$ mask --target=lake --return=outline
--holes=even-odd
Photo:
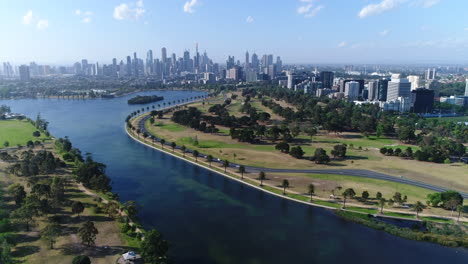
[[[142,145],[129,138],[123,129],[126,115],[144,106],[127,105],[127,100],[135,95],[112,99],[92,100],[35,99],[0,100],[0,104],[6,104],[12,107],[12,111],[25,114],[34,120],[38,112],[50,123],[49,131],[57,137],[69,137],[74,145],[84,152],[91,152],[95,160],[107,164],[107,173],[112,180],[113,191],[119,194],[122,201],[135,200],[144,207],[139,216],[145,228],[157,228],[171,242],[171,254],[177,263],[204,264],[219,263],[228,264],[333,263],[344,262],[365,264],[402,263],[468,263],[468,250],[448,248],[433,244],[408,240],[397,237],[343,220],[328,210],[312,207],[275,197],[233,181]],[[192,97],[204,93],[192,91],[158,91],[138,93],[142,95],[159,95],[165,97],[165,102]]]

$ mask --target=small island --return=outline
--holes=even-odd
[[[128,100],[128,104],[132,105],[135,104],[145,104],[160,101],[164,100],[164,97],[162,96],[153,95],[151,96],[137,96],[132,98]]]

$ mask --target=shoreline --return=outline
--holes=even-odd
[[[49,99],[70,100],[110,100],[123,97],[125,96],[143,92],[162,91],[189,91],[206,92],[206,91],[201,89],[195,88],[190,89],[182,88],[178,88],[164,89],[161,88],[157,89],[150,89],[133,91],[118,95],[115,96],[110,98],[101,98],[103,97],[91,98],[87,97],[85,98],[63,98],[67,96],[56,96],[56,95],[48,97],[26,97],[4,98],[0,98],[0,100],[12,100],[33,99]],[[147,103],[150,104],[152,103]]]

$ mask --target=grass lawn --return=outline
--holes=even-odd
[[[159,128],[172,132],[181,132],[186,130],[187,128],[177,124],[173,123],[168,124],[162,123],[156,123],[155,127],[156,125]],[[149,121],[150,120],[146,121],[149,122]]]
[[[349,208],[347,205],[346,209],[351,211],[355,211],[369,214],[375,214],[379,211],[376,209],[369,208],[353,207],[349,206]]]
[[[388,212],[384,211],[384,215],[396,217],[402,218],[415,219],[416,219],[416,216],[414,215],[407,214],[395,212]]]
[[[339,186],[342,188],[341,193],[347,188],[352,188],[356,191],[356,196],[360,197],[363,191],[367,190],[370,194],[370,198],[376,197],[375,196],[378,191],[382,193],[384,198],[389,199],[396,191],[408,196],[408,202],[424,201],[428,194],[433,192],[426,189],[415,187],[409,185],[368,178],[353,176],[326,174],[301,174],[289,173],[283,174],[276,173],[270,174],[272,178],[277,175],[283,175],[283,177],[287,177],[292,183],[298,181],[297,185],[291,184],[296,187],[302,192],[306,192],[307,181],[314,183],[316,186],[316,193],[320,196],[327,197],[331,194],[331,190]],[[336,191],[336,194],[341,195],[340,191]]]
[[[25,120],[0,120],[0,148],[4,148],[4,142],[8,141],[10,147],[15,147],[19,144],[23,146],[30,140],[35,141],[39,140],[40,141],[44,139],[48,139],[42,132],[40,137],[36,137],[32,136],[33,132],[38,130],[32,124]]]
[[[420,217],[422,221],[423,220],[436,222],[443,223],[451,223],[451,224],[455,222],[451,219],[449,219],[434,217],[428,217],[422,216],[424,217]]]
[[[393,138],[371,136],[365,137],[359,133],[346,132],[338,135],[322,131],[310,141],[310,137],[303,134],[299,135],[290,145],[291,147],[299,145],[305,153],[305,159],[296,159],[287,154],[281,153],[274,148],[275,143],[265,142],[254,144],[245,143],[234,140],[229,136],[229,128],[217,126],[221,132],[214,134],[207,134],[173,123],[170,119],[170,113],[162,119],[157,121],[161,126],[152,126],[147,123],[148,130],[153,134],[164,139],[169,142],[175,142],[179,145],[186,145],[187,148],[196,149],[204,154],[210,154],[214,157],[251,166],[275,168],[310,169],[366,169],[383,173],[397,177],[401,176],[418,181],[461,191],[468,191],[468,176],[466,172],[468,165],[459,163],[447,164],[439,164],[410,160],[382,155],[378,150],[383,147],[392,148],[400,148],[404,151],[407,147],[411,147],[414,153],[419,147],[412,145],[406,145]],[[343,160],[332,160],[328,165],[319,165],[308,160],[314,153],[317,148],[323,148],[329,156],[333,147],[338,144],[348,144],[347,159]],[[261,105],[260,99],[252,98],[250,103],[259,111],[267,111],[273,116],[269,124],[278,123],[282,120],[269,109]],[[191,105],[205,112],[210,106],[224,101],[224,96],[220,95],[204,104],[198,102]],[[239,94],[237,99],[233,100],[227,108],[231,115],[245,115],[239,112],[242,100]],[[231,92],[226,96],[230,98]]]

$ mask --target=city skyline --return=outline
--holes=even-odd
[[[114,57],[121,58],[136,51],[142,58],[150,48],[154,51],[164,47],[168,47],[168,54],[176,53],[178,57],[185,49],[194,52],[195,41],[199,43],[201,53],[208,51],[214,62],[223,63],[230,54],[242,61],[245,51],[260,54],[281,54],[284,64],[385,63],[391,64],[402,63],[466,63],[468,42],[468,24],[463,24],[463,6],[468,4],[444,0],[377,0],[352,3],[334,0],[292,0],[281,4],[267,1],[223,3],[208,0],[172,1],[141,1],[128,1],[65,3],[54,1],[48,6],[32,1],[22,1],[4,8],[0,20],[0,26],[6,41],[0,42],[0,57],[5,61],[21,64],[33,61],[50,64],[69,64],[85,58],[91,61],[108,63]],[[452,16],[440,16],[449,12]]]

